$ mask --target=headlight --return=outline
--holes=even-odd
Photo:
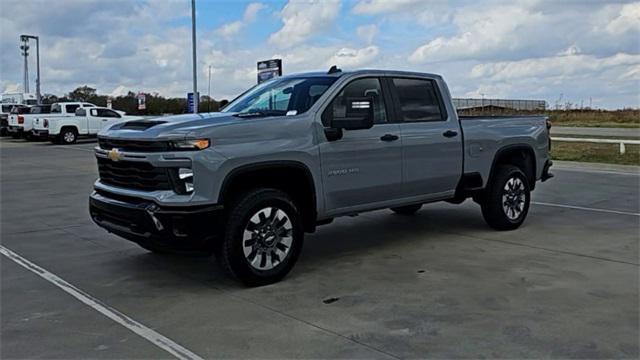
[[[207,148],[211,145],[209,139],[195,139],[191,140],[185,140],[171,141],[170,145],[172,149],[179,150],[202,150]]]

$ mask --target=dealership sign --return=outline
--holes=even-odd
[[[282,59],[271,59],[269,60],[261,61],[257,63],[257,79],[258,83],[260,83],[276,77],[282,76]]]
[[[194,111],[194,101],[195,99],[193,95],[193,92],[189,92],[188,94],[187,92],[187,107],[188,105],[187,112],[189,113],[193,113]],[[199,91],[197,94],[198,94],[199,97]]]

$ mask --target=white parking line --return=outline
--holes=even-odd
[[[558,204],[541,202],[531,202],[532,204],[546,206],[564,208],[579,210],[588,211],[617,214],[624,215],[635,216],[640,217],[640,213],[629,212],[613,210],[596,208],[592,208],[579,206],[575,206],[562,204]]]
[[[201,360],[202,358],[168,338],[147,327],[124,314],[104,304],[97,299],[72,285],[56,275],[51,273],[26,259],[1,245],[0,246],[0,253],[4,255],[18,264],[41,277],[105,316],[116,322],[149,341],[179,359],[192,360]]]

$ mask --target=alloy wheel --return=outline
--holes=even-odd
[[[290,251],[293,240],[293,227],[288,215],[282,210],[274,206],[261,209],[253,214],[244,229],[242,242],[245,258],[254,269],[263,271],[272,269],[279,265],[286,258]]]
[[[511,177],[504,185],[502,199],[502,207],[505,214],[511,221],[517,220],[522,214],[524,210],[526,198],[525,186],[522,180],[518,177]]]

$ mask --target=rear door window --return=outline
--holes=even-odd
[[[81,106],[77,104],[69,104],[71,105],[66,105],[66,113],[75,113],[75,111]]]
[[[401,121],[406,122],[441,121],[445,120],[444,111],[433,80],[421,79],[399,78],[393,78],[392,82],[394,86],[397,99],[399,115]]]
[[[100,117],[120,118],[120,115],[116,112],[112,110],[106,109],[94,109],[97,110],[97,116]]]

